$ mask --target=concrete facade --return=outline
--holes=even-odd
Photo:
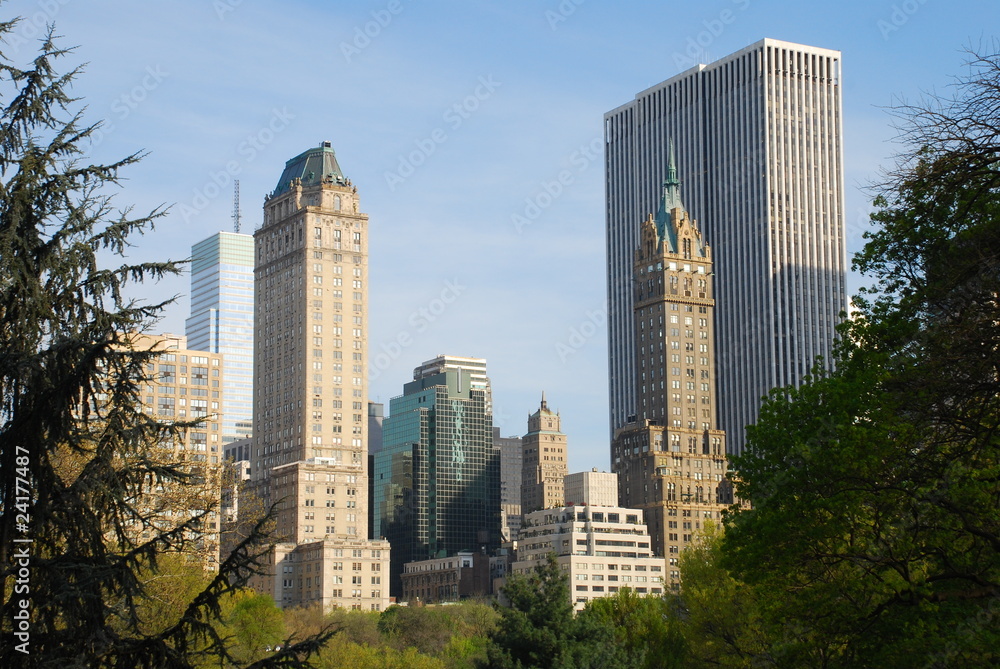
[[[565,491],[566,505],[609,506],[615,507],[619,506],[618,488],[618,475],[613,472],[599,472],[595,467],[594,470],[569,474],[565,478]]]
[[[498,427],[494,427],[493,437],[494,449],[498,451],[500,458],[500,483],[501,489],[500,493],[502,533],[504,542],[516,539],[521,523],[522,512],[521,501],[522,461],[522,440],[520,436],[502,437]]]

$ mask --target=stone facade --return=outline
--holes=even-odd
[[[512,573],[527,573],[544,563],[549,553],[555,553],[559,564],[567,574],[570,582],[570,597],[577,611],[582,610],[589,600],[613,595],[626,586],[641,594],[663,594],[665,559],[653,555],[648,534],[640,510],[618,507],[567,506],[526,513]]]
[[[528,432],[522,438],[522,471],[521,494],[522,515],[541,509],[558,507],[564,505],[564,479],[569,470],[566,456],[567,438],[561,431],[561,419],[559,414],[549,409],[543,393],[539,409],[528,417]]]
[[[672,152],[658,212],[641,223],[639,248],[635,251],[633,290],[635,345],[637,420],[616,432],[612,448],[612,467],[619,475],[619,501],[625,506],[643,510],[656,554],[667,556],[671,588],[680,586],[676,565],[679,554],[708,520],[719,522],[722,510],[732,503],[731,487],[728,482],[725,433],[716,427],[716,409],[713,274],[712,249],[704,243],[696,221],[691,219],[681,200]]]
[[[406,563],[402,574],[402,601],[411,603],[418,602],[426,604],[444,602],[452,602],[471,597],[487,597],[492,593],[491,558],[485,554],[468,551],[464,551],[450,557]]]
[[[186,551],[201,561],[206,570],[217,571],[220,555],[221,522],[219,505],[222,494],[223,452],[222,404],[224,400],[224,363],[222,354],[187,349],[186,337],[170,334],[140,335],[131,338],[131,345],[134,349],[159,351],[160,355],[147,366],[149,382],[142,387],[142,400],[145,411],[159,420],[170,422],[203,419],[201,423],[161,442],[154,455],[166,463],[181,463],[198,483],[184,486],[160,485],[146,497],[147,506],[157,515],[152,521],[156,531],[166,531],[195,515],[212,508],[201,522],[201,529],[193,546]],[[146,528],[141,536],[151,539],[154,528]]]
[[[276,533],[282,544],[273,557],[272,584],[260,583],[282,607],[309,601],[347,608],[384,608],[389,604],[388,589],[369,580],[387,571],[388,545],[383,541],[368,541],[368,216],[360,211],[358,189],[343,175],[332,148],[327,142],[288,161],[274,191],[265,199],[263,225],[255,231],[255,328],[254,429],[251,472],[253,489],[265,507],[278,501]],[[362,569],[363,584],[336,582],[343,575],[327,569],[340,560],[349,560],[348,553],[362,551],[361,563],[381,564],[376,576]],[[318,569],[322,591],[315,586],[316,571],[295,571],[301,564]],[[309,588],[303,580],[313,579]]]

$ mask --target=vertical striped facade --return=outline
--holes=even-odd
[[[225,367],[225,402],[222,413],[223,429],[223,442],[227,444],[250,436],[252,432],[253,406],[254,242],[252,235],[227,232],[219,232],[191,246],[191,315],[186,321],[186,335],[190,349],[223,354]]]
[[[669,141],[675,144],[683,200],[715,252],[716,350],[720,427],[727,432],[730,453],[742,453],[744,427],[756,420],[761,398],[773,387],[797,384],[820,355],[829,360],[840,311],[846,310],[840,52],[766,39],[709,65],[699,65],[636,95],[634,100],[605,114],[605,137],[611,433],[631,422],[636,413],[635,339],[631,282],[640,222],[656,210],[667,165]]]

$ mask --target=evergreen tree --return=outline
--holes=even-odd
[[[613,630],[588,617],[575,618],[570,596],[567,574],[563,571],[554,554],[550,554],[545,562],[528,575],[512,574],[503,590],[511,606],[501,608],[499,626],[491,637],[488,666],[500,669],[579,669],[617,667],[623,669],[639,666],[616,641]]]
[[[168,531],[156,531],[141,501],[157,482],[182,486],[191,482],[191,470],[156,456],[156,445],[175,437],[191,424],[159,422],[142,410],[139,392],[156,354],[130,347],[130,335],[154,324],[164,304],[145,304],[125,297],[130,284],[178,273],[175,262],[123,263],[115,267],[102,267],[101,257],[124,255],[131,239],[149,229],[164,210],[137,217],[115,209],[108,191],[119,185],[119,172],[141,158],[137,153],[112,164],[90,165],[80,150],[97,127],[85,124],[67,91],[78,70],[59,75],[54,65],[69,52],[57,45],[50,30],[34,60],[22,68],[0,54],[0,567],[3,578],[1,665],[9,667],[152,667],[232,666],[236,662],[217,626],[222,598],[242,586],[267,549],[262,540],[262,523],[221,562],[218,573],[170,620],[151,631],[141,617],[148,592],[142,576],[155,573],[164,552],[183,552],[197,540],[203,515],[190,518]],[[330,634],[325,633],[291,646],[252,666],[299,666]],[[10,40],[17,20],[0,23],[0,44]],[[142,529],[153,531],[150,540],[137,538]]]

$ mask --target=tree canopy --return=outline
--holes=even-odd
[[[735,581],[748,587],[769,640],[759,654],[774,666],[983,666],[998,662],[1000,575],[1000,219],[1000,54],[977,55],[952,98],[936,98],[898,109],[902,138],[910,147],[880,189],[865,247],[854,259],[854,268],[875,280],[855,301],[856,313],[842,325],[835,372],[816,371],[800,388],[775,390],[764,405],[758,423],[748,429],[748,451],[735,461],[738,494],[753,504],[728,515],[719,561]]]

